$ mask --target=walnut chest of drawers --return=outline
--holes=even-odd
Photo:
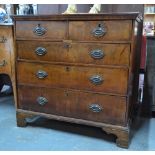
[[[122,14],[83,14],[61,15],[26,16],[14,16],[15,28],[16,52],[16,75],[17,97],[17,126],[26,126],[26,118],[38,115],[58,120],[101,127],[104,131],[117,135],[116,141],[119,146],[128,147],[129,135],[129,124],[134,105],[136,103],[138,94],[138,75],[139,63],[141,30],[142,20],[137,13],[126,13]]]

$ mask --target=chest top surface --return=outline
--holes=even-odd
[[[133,12],[129,13],[104,13],[96,14],[92,14],[84,13],[86,14],[81,13],[75,14],[61,14],[45,15],[18,15],[12,16],[14,20],[39,20],[37,21],[42,20],[50,20],[48,21],[53,20],[104,20],[102,19],[109,20],[115,20],[119,19],[124,20],[135,20],[139,21],[143,19],[142,18],[139,12]]]

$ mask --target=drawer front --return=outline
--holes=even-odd
[[[69,22],[69,36],[71,40],[91,41],[127,41],[131,39],[132,29],[132,20],[117,20],[113,21],[75,21]]]
[[[92,44],[88,43],[75,43],[55,42],[48,42],[22,41],[18,41],[17,44],[18,54],[18,58],[21,59],[25,59],[41,61],[63,62],[76,63],[96,64],[99,65],[124,65],[129,66],[130,45],[126,44],[102,44],[96,43]]]
[[[76,118],[93,121],[106,123],[111,124],[124,125],[125,123],[126,105],[126,98],[124,97],[112,96],[89,93],[86,93],[78,91],[72,91],[61,89],[55,89],[39,88],[23,86],[19,86],[21,87],[18,87],[18,99],[19,103],[18,108],[20,108],[26,110],[34,111],[38,112],[51,114],[64,116]]]
[[[10,27],[0,26],[0,73],[4,73],[2,74],[7,73],[5,74],[11,73],[11,66],[10,62],[11,60],[10,58],[12,49],[11,44],[12,46],[11,42],[12,44],[11,40],[12,36],[12,28]]]
[[[126,94],[127,92],[127,84],[128,70],[124,68],[103,68],[99,67],[93,68],[95,67],[69,66],[56,65],[44,64],[30,63],[22,62],[18,62],[17,75],[18,84],[19,83],[31,84],[50,87],[59,87],[77,89],[92,91],[101,92],[111,93]]]
[[[56,21],[58,22],[52,21],[53,22],[45,21],[16,21],[16,38],[19,39],[37,39],[48,39],[59,40],[64,39],[66,38],[67,30],[67,26],[66,22],[62,21]]]

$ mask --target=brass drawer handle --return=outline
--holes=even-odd
[[[1,37],[0,38],[0,43],[4,43],[8,40],[3,36]]]
[[[91,76],[89,80],[94,84],[97,85],[99,85],[103,83],[103,78],[101,76],[97,75],[92,75],[94,76]]]
[[[102,111],[102,107],[100,105],[96,104],[91,104],[90,106],[89,104],[89,109],[93,112],[98,113]]]
[[[42,106],[48,103],[48,100],[44,97],[41,96],[37,98],[37,100],[38,104]]]
[[[95,59],[102,59],[105,55],[103,51],[99,49],[94,49],[96,50],[92,50],[90,53],[91,57]]]
[[[4,67],[6,65],[6,61],[4,60],[3,59],[1,64],[0,62],[0,67]]]
[[[40,70],[36,73],[36,75],[39,79],[43,79],[49,75],[44,71]]]
[[[36,35],[41,36],[45,34],[46,32],[46,30],[43,26],[42,28],[40,24],[38,24],[34,29],[33,31]]]
[[[96,37],[101,37],[105,35],[106,33],[106,29],[102,24],[98,24],[96,28],[92,31],[93,36]]]
[[[42,47],[39,47],[35,49],[35,51],[38,56],[42,56],[46,54],[47,52],[47,50],[46,49]]]

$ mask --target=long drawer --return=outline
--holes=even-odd
[[[18,83],[27,84],[32,84],[46,87],[57,87],[68,88],[84,90],[99,92],[111,93],[115,93],[119,94],[126,95],[127,91],[128,75],[128,69],[126,68],[114,68],[96,67],[74,66],[53,65],[51,64],[38,63],[18,62],[17,69],[17,81]]]
[[[123,125],[125,124],[126,106],[126,98],[124,97],[112,96],[104,95],[93,93],[88,93],[84,92],[67,90],[63,89],[53,89],[43,88],[33,87],[23,86],[19,86],[18,89],[18,108],[20,108],[26,110],[34,111],[49,114],[59,115],[64,116],[82,119],[111,124]]]
[[[51,21],[53,22],[47,21],[17,21],[16,24],[16,38],[19,39],[31,39],[29,40],[36,39],[46,39],[61,40],[66,38],[67,32],[67,22],[63,21]]]
[[[90,43],[75,43],[57,42],[53,42],[23,41],[18,41],[17,43],[18,59],[24,59],[40,61],[64,62],[75,63],[98,64],[96,65],[124,65],[129,66],[130,49],[130,45],[128,44],[110,44]]]

